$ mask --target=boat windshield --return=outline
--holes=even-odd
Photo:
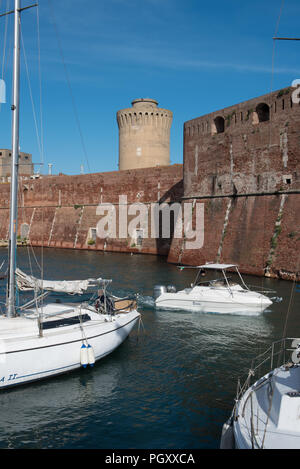
[[[245,283],[242,277],[236,264],[226,264],[211,263],[198,266],[180,266],[181,269],[188,268],[194,268],[198,270],[193,286],[208,284],[215,287],[217,286],[227,286],[230,290],[230,286],[236,285],[236,282],[230,281],[230,277],[226,276],[226,270],[229,269],[237,273],[242,284],[245,289],[249,290],[248,286]],[[206,275],[206,270],[210,270],[221,271],[223,275],[223,277],[212,280],[202,280],[202,277]],[[215,282],[214,284],[211,282]]]

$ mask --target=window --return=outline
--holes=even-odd
[[[96,228],[89,228],[88,233],[87,244],[92,245],[94,245],[96,242],[97,236],[97,232]]]
[[[265,103],[261,103],[256,106],[256,111],[258,118],[259,122],[261,122],[268,121],[270,117],[270,113],[269,106]]]
[[[292,175],[288,174],[290,175],[283,175],[282,177],[284,185],[285,184],[290,185],[292,182]]]
[[[224,132],[225,128],[225,121],[223,117],[219,116],[215,118],[214,121],[216,133],[220,133]]]
[[[95,241],[96,241],[97,234],[95,233],[97,233],[96,228],[92,228],[90,229],[91,239]]]
[[[27,223],[23,223],[20,228],[20,234],[22,239],[26,239],[27,238],[29,233],[30,227]]]
[[[136,229],[136,242],[137,246],[142,246],[143,240],[143,236],[144,234],[143,229]]]

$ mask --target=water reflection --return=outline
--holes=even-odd
[[[15,431],[22,432],[29,430],[39,423],[42,415],[44,424],[50,425],[55,423],[79,412],[79,416],[87,413],[89,408],[97,403],[99,406],[109,398],[118,385],[118,374],[116,369],[107,369],[104,365],[100,373],[95,372],[90,368],[58,377],[8,390],[1,391],[1,407],[0,434],[3,436],[7,432]]]
[[[45,279],[79,279],[102,276],[113,280],[112,291],[119,296],[137,292],[141,295],[139,302],[143,325],[139,337],[137,330],[111,355],[98,363],[93,369],[80,370],[42,382],[1,392],[0,448],[218,448],[222,424],[230,414],[234,400],[238,378],[243,378],[247,373],[253,358],[268,347],[270,343],[280,338],[286,325],[286,334],[292,336],[300,334],[299,293],[295,293],[289,309],[289,299],[292,286],[290,282],[244,276],[247,283],[276,290],[276,295],[283,298],[282,303],[275,303],[265,312],[257,316],[159,311],[154,308],[153,291],[154,284],[174,284],[178,289],[187,287],[194,279],[194,272],[178,270],[175,266],[167,264],[164,259],[150,256],[82,251],[44,249]],[[19,249],[20,268],[30,273],[26,249]],[[2,299],[5,299],[5,283],[1,282]],[[39,276],[39,271],[35,265],[33,274]],[[36,250],[37,257],[40,262],[40,251]]]

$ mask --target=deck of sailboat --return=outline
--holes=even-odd
[[[300,422],[298,416],[298,411],[300,404],[300,368],[298,364],[291,367],[283,367],[278,368],[268,375],[262,378],[246,392],[239,405],[237,422],[234,424],[236,444],[239,448],[247,447],[264,448],[299,448],[300,432]]]
[[[49,333],[51,329],[55,329],[66,330],[66,327],[74,329],[74,328],[78,329],[83,323],[86,327],[89,323],[94,325],[109,322],[108,315],[98,314],[89,310],[81,309],[77,304],[77,308],[70,305],[54,304],[47,304],[37,310],[33,309],[27,310],[20,316],[9,318],[5,316],[0,316],[0,340],[11,339],[21,337],[30,337],[39,335],[38,315],[41,314],[41,322],[43,330],[43,334]]]

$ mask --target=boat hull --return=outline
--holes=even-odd
[[[220,447],[224,449],[300,449],[300,423],[299,419],[300,397],[299,387],[300,379],[300,368],[297,364],[296,366],[283,366],[274,370],[261,378],[248,389],[237,403],[234,415],[229,421],[224,424],[222,434]]]
[[[115,350],[128,336],[141,316],[136,310],[127,313],[117,315],[110,320],[96,319],[77,325],[45,330],[41,337],[30,332],[11,338],[7,332],[4,338],[0,333],[0,389],[27,383],[68,372],[81,367],[81,347],[83,343],[89,344],[92,348],[96,361],[106,356]]]
[[[230,295],[231,294],[225,295],[221,298],[214,299],[208,295],[194,294],[180,292],[176,293],[165,293],[161,295],[156,299],[155,304],[158,309],[175,310],[180,310],[205,313],[209,312],[214,313],[226,314],[235,313],[245,313],[260,314],[273,302],[266,297],[253,297],[247,298],[245,294],[241,293]]]

